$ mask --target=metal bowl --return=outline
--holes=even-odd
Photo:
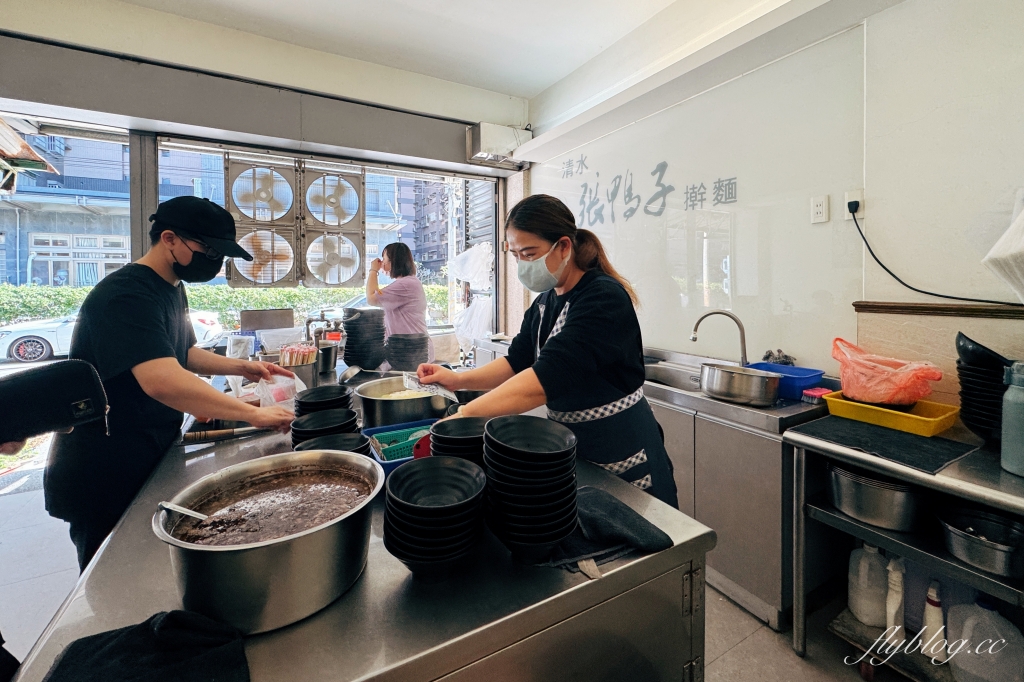
[[[358,387],[355,392],[362,402],[363,429],[387,425],[405,423],[427,419],[443,417],[451,401],[441,396],[427,394],[422,398],[394,399],[386,399],[382,396],[405,390],[404,379],[400,376],[367,382]]]
[[[771,407],[778,399],[779,384],[782,376],[775,373],[736,366],[716,364],[702,364],[701,369],[701,391],[708,396],[730,402],[758,407]]]
[[[871,476],[837,467],[831,465],[829,479],[829,493],[832,504],[844,514],[874,526],[902,532],[913,530],[919,522],[922,505],[921,498],[912,487],[897,483],[890,479]]]
[[[946,546],[950,553],[964,562],[988,572],[1007,577],[1024,578],[1024,524],[1011,518],[989,512],[967,508],[960,508],[944,514],[940,519],[944,529]]]
[[[365,568],[370,537],[371,503],[384,486],[385,475],[381,466],[371,458],[351,452],[313,450],[272,455],[234,465],[200,479],[171,498],[171,502],[190,508],[216,492],[248,477],[300,465],[349,470],[366,477],[372,491],[361,505],[325,524],[280,538],[243,545],[199,545],[183,541],[170,534],[180,518],[165,511],[154,513],[152,524],[154,533],[169,546],[172,568],[185,609],[199,612],[217,620],[231,624],[245,633],[265,632],[296,622],[324,608],[352,586]]]

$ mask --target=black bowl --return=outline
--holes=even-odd
[[[484,458],[488,465],[493,467],[501,474],[523,478],[552,478],[575,469],[576,458],[573,456],[554,464],[525,463],[515,462],[499,455],[485,446],[483,450]]]
[[[505,516],[512,519],[530,519],[540,517],[551,517],[563,513],[577,503],[577,495],[567,495],[561,500],[547,504],[518,504],[497,496],[489,495],[486,504],[489,508],[497,509]]]
[[[489,419],[485,417],[464,417],[456,419],[438,421],[433,424],[430,429],[432,440],[451,445],[470,445],[483,444],[484,428]]]
[[[296,402],[300,402],[304,404],[311,405],[322,403],[333,403],[337,401],[346,399],[351,400],[352,392],[351,388],[338,385],[326,385],[307,389],[298,393],[295,397]]]
[[[961,415],[966,418],[982,420],[992,423],[994,425],[1001,425],[1002,421],[1002,413],[998,411],[987,411],[961,408]]]
[[[544,507],[557,504],[563,504],[576,496],[576,488],[572,486],[565,486],[564,488],[535,494],[524,494],[509,491],[506,486],[498,485],[489,482],[487,494],[489,498],[493,498],[496,505],[512,504],[527,507]]]
[[[997,368],[987,367],[980,367],[966,364],[958,360],[956,364],[957,373],[980,378],[991,378],[1002,381],[1004,374],[1004,368],[1001,366]]]
[[[345,433],[322,436],[303,441],[298,450],[336,450],[354,452],[361,454],[368,454],[370,450],[369,438],[360,433]]]
[[[526,476],[521,476],[506,473],[488,463],[488,459],[485,458],[485,469],[489,482],[495,482],[507,489],[514,486],[520,486],[525,489],[519,491],[512,487],[512,492],[527,492],[531,489],[553,489],[567,484],[575,478],[575,467],[564,470],[558,470],[541,474],[532,473]]]
[[[442,516],[450,514],[454,511],[476,503],[485,489],[486,477],[481,467],[464,459],[448,457],[428,457],[403,464],[393,471],[386,481],[386,490],[395,507],[412,515],[433,516]]]
[[[397,508],[392,499],[386,495],[386,513],[396,521],[400,521],[403,528],[407,528],[420,536],[437,535],[443,536],[449,534],[461,526],[470,525],[480,518],[482,513],[482,498],[464,508],[458,508],[456,512],[446,516],[424,516],[410,513]]]
[[[432,583],[448,580],[458,568],[467,562],[472,555],[476,546],[471,546],[467,550],[446,558],[438,560],[422,561],[405,558],[388,547],[387,540],[384,547],[395,556],[411,571],[416,579]]]
[[[430,442],[432,450],[437,449],[458,453],[474,453],[482,454],[483,450],[483,446],[482,442],[474,443],[467,441],[460,441],[459,444],[454,444],[440,440],[434,436],[430,436]]]
[[[552,525],[566,522],[570,516],[578,512],[578,503],[577,498],[573,498],[567,503],[546,514],[519,514],[510,512],[507,505],[496,504],[493,498],[489,498],[485,505],[485,515],[490,516],[513,529],[520,529],[520,532],[543,525]]]
[[[393,535],[389,536],[385,530],[383,539],[386,549],[397,558],[425,562],[447,560],[467,553],[478,541],[478,536],[472,536],[456,544],[447,547],[420,549],[403,542]]]
[[[459,527],[453,532],[445,533],[420,534],[390,517],[385,514],[384,525],[384,533],[389,534],[404,546],[419,554],[441,554],[450,553],[457,547],[480,532],[483,524],[478,522]]]
[[[995,369],[1012,366],[1012,362],[998,353],[969,338],[959,331],[956,338],[956,347],[958,355],[961,361],[970,365]]]
[[[557,541],[570,533],[578,525],[578,516],[573,514],[562,525],[542,533],[535,533],[529,532],[523,533],[511,532],[499,524],[490,526],[493,532],[503,541],[510,540],[518,543],[529,544],[544,544]]]
[[[575,448],[577,440],[575,434],[565,426],[544,418],[521,415],[515,415],[494,418],[488,421],[485,427],[485,441],[498,451],[527,461],[532,461],[556,458]]]
[[[496,514],[490,518],[490,526],[500,537],[521,542],[529,542],[535,539],[542,542],[550,541],[552,535],[557,535],[564,532],[567,526],[578,520],[578,513],[576,509],[572,509],[561,517],[557,519],[543,523],[515,524],[509,523]]]
[[[357,416],[356,411],[346,408],[320,411],[296,419],[292,423],[292,430],[304,433],[312,433],[345,425],[355,420]]]
[[[988,393],[997,393],[1001,395],[1009,388],[1001,382],[989,381],[984,381],[973,379],[966,377],[960,377],[960,384],[961,388],[970,392],[983,394]]]
[[[576,530],[577,524],[574,524],[563,534],[548,542],[519,542],[506,538],[499,538],[517,561],[525,563],[538,563],[549,557],[553,550]]]
[[[556,479],[551,479],[543,481],[530,481],[526,479],[518,479],[502,476],[492,469],[487,471],[488,486],[496,492],[505,494],[507,496],[519,495],[540,496],[575,489],[577,481],[575,471]],[[529,482],[521,482],[525,480]]]
[[[482,454],[479,450],[475,452],[455,452],[437,448],[432,446],[431,451],[431,455],[435,457],[451,457],[463,459],[470,461],[482,467],[483,465],[483,458]]]

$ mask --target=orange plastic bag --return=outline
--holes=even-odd
[[[927,361],[911,362],[870,354],[859,347],[841,338],[835,338],[833,344],[832,357],[840,362],[840,377],[844,397],[861,402],[897,405],[910,405],[932,393],[929,382],[942,380],[942,372],[933,364]]]

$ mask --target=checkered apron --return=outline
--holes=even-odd
[[[577,435],[578,453],[586,459],[635,486],[650,493],[675,507],[678,506],[671,466],[660,435],[660,430],[641,386],[634,392],[608,404],[577,411],[562,412],[548,409],[548,418],[565,425]],[[570,304],[566,303],[555,322],[547,338],[551,339],[564,328]],[[538,325],[536,340],[536,358],[541,354],[540,325]],[[540,319],[543,320],[545,305],[539,303]]]

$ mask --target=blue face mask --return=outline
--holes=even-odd
[[[551,254],[557,246],[557,241],[544,256],[531,261],[519,260],[517,267],[517,275],[521,283],[528,289],[536,293],[542,293],[554,288],[568,263],[572,254],[570,249],[569,253],[559,266],[555,273],[551,273],[548,269],[546,263],[547,256]]]

